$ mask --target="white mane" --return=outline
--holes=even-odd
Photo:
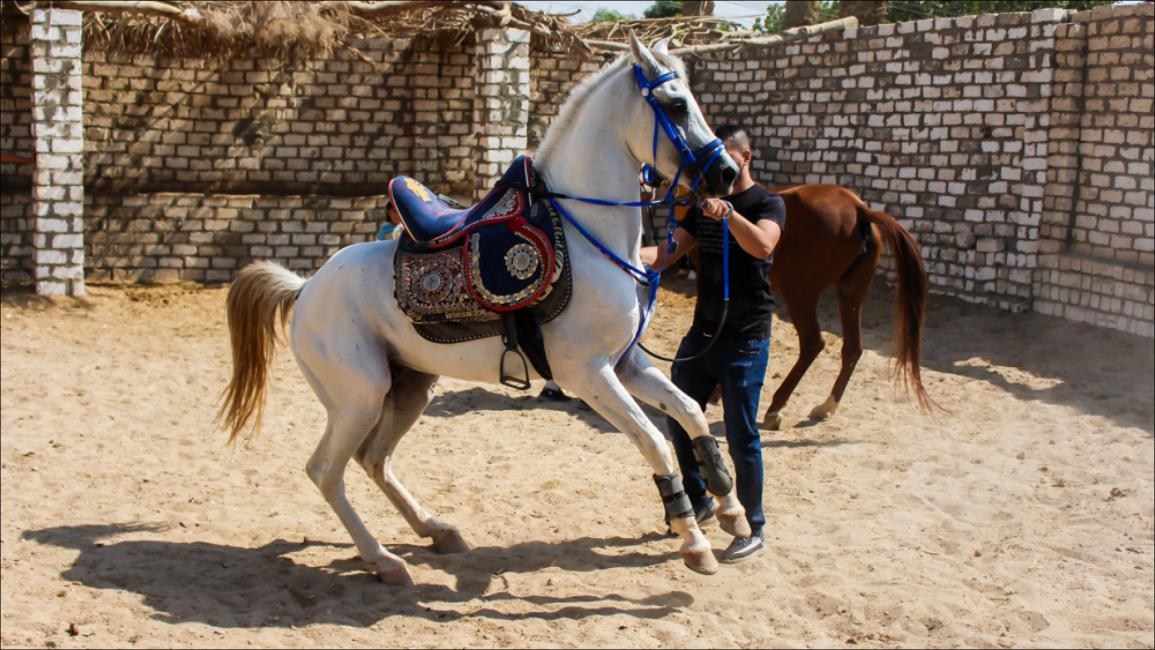
[[[631,53],[625,53],[600,71],[583,79],[572,89],[554,121],[547,130],[535,154],[537,161],[545,161],[551,153],[562,133],[567,132],[588,97],[605,79],[628,64],[634,62]],[[668,54],[663,55],[655,52],[654,56],[662,64],[677,72],[679,78],[688,84],[684,65],[680,59]]]

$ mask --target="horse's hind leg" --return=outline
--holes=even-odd
[[[347,463],[381,417],[381,406],[390,387],[390,374],[384,360],[374,361],[368,353],[346,363],[331,362],[319,358],[307,359],[298,353],[298,360],[303,373],[328,410],[328,422],[324,436],[307,464],[306,471],[352,537],[361,557],[376,566],[379,578],[387,584],[412,585],[405,561],[386,550],[368,530],[346,497],[343,479]]]
[[[392,388],[385,400],[380,420],[355,454],[356,460],[400,512],[415,533],[422,537],[432,538],[436,550],[441,553],[465,552],[470,548],[455,528],[437,520],[421,506],[394,474],[391,465],[391,458],[401,438],[416,422],[432,398],[437,377],[407,369],[402,369],[393,376]]]
[[[828,399],[811,411],[810,416],[816,418],[826,418],[832,416],[836,411],[863,351],[862,340],[862,309],[867,297],[880,260],[881,248],[876,236],[867,243],[867,249],[837,283],[839,307],[843,338],[841,353],[841,368]]]
[[[825,346],[817,316],[818,291],[810,293],[786,295],[786,303],[788,311],[799,338],[799,356],[794,365],[775,393],[764,417],[764,427],[770,430],[778,430],[781,425],[781,411],[787,403],[794,390],[810,366],[823,350]]]

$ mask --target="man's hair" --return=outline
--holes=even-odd
[[[745,128],[738,125],[723,125],[716,128],[715,133],[718,138],[725,142],[729,142],[732,138],[736,144],[738,144],[743,151],[752,149],[752,144]]]

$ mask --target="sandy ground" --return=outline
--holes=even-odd
[[[809,422],[804,415],[825,397],[837,368],[837,345],[828,346],[788,408],[786,430],[764,433],[769,552],[710,577],[693,574],[676,558],[676,542],[661,537],[661,512],[648,469],[627,438],[573,404],[545,406],[506,389],[442,380],[437,399],[401,446],[397,472],[426,506],[460,528],[475,550],[459,556],[433,554],[360,471],[350,468],[349,496],[376,535],[411,564],[414,589],[386,588],[365,571],[338,522],[302,470],[323,428],[324,413],[286,352],[277,358],[264,436],[250,449],[230,452],[210,419],[229,372],[222,289],[172,288],[93,288],[89,299],[51,302],[8,291],[2,302],[2,525],[0,529],[3,646],[167,646],[1011,646],[1144,647],[1153,644],[1153,355],[1150,341],[1038,316],[1015,316],[935,298],[926,335],[928,389],[953,414],[928,418],[894,395],[888,376],[890,305],[883,291],[868,304],[868,349],[839,414],[829,421]],[[650,342],[671,351],[691,315],[686,297],[669,293]],[[791,325],[778,320],[763,405],[798,350]],[[719,550],[729,540],[716,526],[706,532]],[[828,304],[824,324],[838,331]]]

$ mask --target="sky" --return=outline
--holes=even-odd
[[[624,14],[642,17],[644,10],[653,4],[653,0],[517,0],[517,3],[533,10],[551,12],[568,12],[579,9],[582,13],[569,19],[575,22],[584,22],[592,18],[597,9],[603,7],[615,10]],[[749,26],[756,17],[765,15],[766,9],[771,2],[766,0],[715,0],[714,15],[730,19],[735,22]]]

